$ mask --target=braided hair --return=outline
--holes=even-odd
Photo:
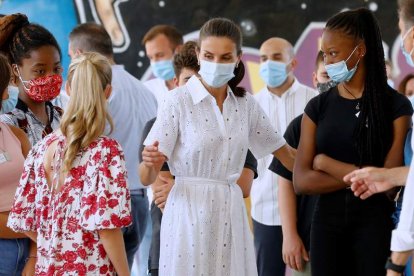
[[[43,46],[53,46],[58,50],[60,58],[62,57],[61,49],[53,35],[46,29],[40,25],[29,23],[27,16],[22,14],[12,14],[0,18],[0,52],[6,54],[9,60],[10,64],[16,64],[21,65],[23,59],[30,58],[31,51],[35,50]]]
[[[365,78],[364,91],[360,104],[361,112],[359,116],[359,122],[354,135],[355,144],[359,157],[359,166],[368,165],[383,166],[386,155],[388,152],[393,138],[392,120],[387,103],[390,103],[391,90],[388,88],[381,34],[378,23],[372,12],[363,8],[337,13],[326,22],[326,30],[337,30],[364,42],[367,50],[365,56],[366,74]]]

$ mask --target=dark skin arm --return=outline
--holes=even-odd
[[[301,137],[306,137],[306,139],[301,139],[299,144],[294,167],[293,182],[296,193],[303,194],[320,194],[332,192],[347,187],[345,183],[336,179],[325,172],[313,169],[313,164],[316,153],[316,124],[305,114],[304,114],[301,127]],[[308,184],[312,182],[312,186]]]
[[[308,156],[304,156],[303,152],[298,153],[298,172],[294,171],[302,176],[297,178],[297,182],[295,186],[299,192],[303,190],[310,193],[326,193],[341,189],[350,185],[342,180],[345,176],[357,168],[356,166],[338,161],[325,155],[321,155],[315,156],[316,148],[316,124],[305,114],[302,123],[302,132],[310,139],[302,139],[298,148],[301,149],[301,143]],[[393,121],[393,142],[385,160],[384,166],[389,168],[403,165],[403,151],[405,138],[410,124],[410,116],[403,116]],[[336,181],[328,181],[326,178],[321,176],[322,173],[328,176]],[[313,183],[312,187],[303,187],[306,182]],[[309,165],[312,158],[312,166]],[[313,177],[309,180],[307,177]]]

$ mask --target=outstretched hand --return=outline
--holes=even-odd
[[[355,196],[365,199],[375,194],[387,191],[394,187],[392,180],[388,174],[388,169],[385,168],[368,167],[356,170],[350,173],[344,177],[344,181],[351,184],[351,188]]]

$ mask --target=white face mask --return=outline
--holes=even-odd
[[[199,73],[201,77],[208,85],[212,87],[217,88],[221,87],[227,84],[229,80],[230,80],[235,76],[234,73],[236,63],[219,63],[211,62],[203,60],[200,60],[200,68]]]

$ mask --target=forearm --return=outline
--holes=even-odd
[[[99,232],[100,239],[107,254],[110,260],[116,271],[118,276],[130,275],[126,254],[122,232],[120,228],[113,229],[101,230]]]
[[[243,197],[246,198],[250,195],[250,192],[252,184],[254,177],[254,173],[251,169],[245,168],[243,168],[242,172],[238,180],[237,179],[237,183],[240,187],[242,191]]]
[[[26,238],[26,235],[23,233],[17,233],[13,231],[9,228],[7,227],[8,213],[9,212],[4,212],[0,213],[0,238],[5,239],[9,239]]]
[[[25,233],[24,231],[25,237],[29,237],[33,242],[37,242],[37,233],[32,231],[26,231]]]
[[[283,165],[286,168],[290,171],[293,171],[294,163],[296,152],[296,150],[291,147],[287,144],[285,144],[285,145],[274,152],[273,153],[274,157],[278,159]]]
[[[406,265],[410,256],[411,256],[412,251],[406,251],[404,252],[392,252],[391,257],[392,262],[397,265]]]
[[[406,185],[409,169],[409,167],[407,166],[401,166],[403,167],[398,167],[392,168],[387,170],[386,175],[386,179],[394,186],[404,186]]]
[[[329,157],[325,156],[321,162],[320,163],[320,167],[316,168],[328,174],[336,179],[341,182],[343,181],[344,176],[357,169],[358,169],[358,167],[352,164],[347,163],[339,161]]]
[[[296,203],[297,201],[295,192],[293,188],[293,183],[290,181],[280,176],[279,177],[278,183],[279,185],[278,192],[279,210],[281,219],[283,236],[291,235],[293,234],[297,234],[297,208]]]
[[[304,170],[298,170],[293,174],[294,182],[293,180],[295,192],[299,194],[321,194],[328,193],[343,189],[348,187],[348,185],[342,181],[339,181],[333,177],[329,175],[324,172],[318,171],[311,169]]]
[[[150,185],[156,180],[158,173],[158,171],[152,167],[149,167],[142,163],[140,163],[139,168],[139,173],[140,179],[142,184],[146,186]]]

